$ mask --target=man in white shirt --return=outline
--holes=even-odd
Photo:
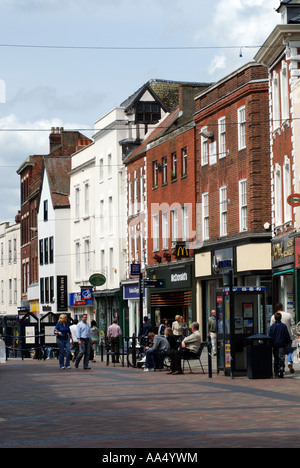
[[[279,302],[275,307],[275,313],[279,311],[282,317],[281,320],[282,324],[283,323],[287,326],[288,330],[291,340],[290,342],[290,346],[287,351],[288,359],[288,366],[290,370],[290,373],[294,373],[295,371],[293,367],[293,353],[294,349],[292,347],[293,336],[295,335],[295,323],[293,318],[291,314],[283,310],[283,305]],[[270,326],[271,327],[275,322],[275,314],[271,317]]]
[[[72,357],[72,362],[74,362],[78,354],[79,350],[79,345],[76,334],[78,319],[74,319],[73,322],[74,323],[70,326],[71,336],[71,345],[70,350]]]
[[[79,353],[76,359],[75,363],[75,367],[78,368],[81,359],[84,355],[83,369],[91,369],[89,366],[89,361],[91,342],[91,333],[89,324],[87,322],[87,314],[83,314],[81,318],[81,322],[78,323],[76,330],[76,334],[79,345]]]

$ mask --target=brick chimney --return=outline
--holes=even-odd
[[[51,153],[57,149],[57,147],[61,146],[62,142],[62,136],[63,128],[56,127],[52,127],[51,130],[51,132],[49,136],[50,152]]]

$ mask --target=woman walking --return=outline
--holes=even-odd
[[[60,314],[58,322],[55,327],[54,332],[56,334],[57,344],[59,351],[59,363],[60,369],[66,369],[64,368],[70,369],[70,343],[71,331],[69,325],[67,321],[67,314]],[[66,356],[65,361],[64,360],[64,355]]]

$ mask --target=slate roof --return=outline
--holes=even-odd
[[[70,205],[69,197],[70,193],[70,180],[71,160],[71,156],[61,156],[57,157],[47,156],[44,159],[44,165],[43,169],[42,182],[45,169],[47,172],[53,207],[54,208],[60,208],[69,207]]]

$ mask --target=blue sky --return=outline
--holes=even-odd
[[[1,0],[0,7],[0,130],[21,128],[46,130],[54,126],[69,128],[92,128],[95,121],[124,100],[150,79],[208,82],[215,82],[254,58],[257,49],[249,47],[262,44],[275,26],[280,23],[280,15],[273,10],[279,6],[279,0],[215,0],[211,2],[200,0]],[[13,221],[19,207],[19,177],[15,172],[28,155],[48,153],[48,132],[0,132],[0,221]],[[146,50],[150,47],[205,47],[197,50]],[[54,46],[66,46],[75,48],[66,49],[11,47],[15,45]],[[107,47],[126,48],[114,50],[93,50],[88,47]],[[142,50],[130,50],[126,47],[138,47]]]

